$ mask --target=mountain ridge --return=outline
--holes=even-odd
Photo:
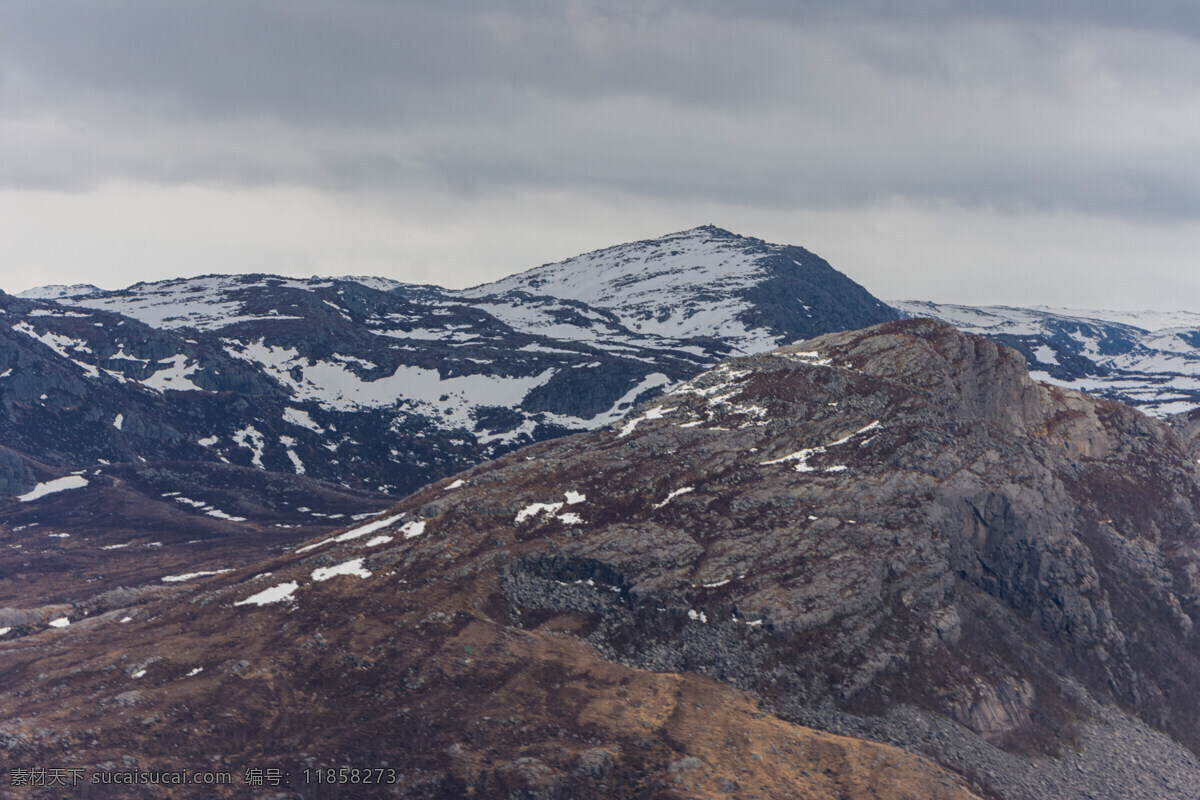
[[[650,269],[660,251],[686,246],[695,263],[724,263],[727,271],[703,284],[686,277],[675,296],[655,291],[657,300],[684,310],[644,331],[619,298],[636,290],[613,281],[613,309],[494,283],[463,292],[373,279],[295,279],[261,275],[211,276],[137,284],[124,290],[33,290],[22,297],[5,296],[5,336],[18,336],[21,364],[0,351],[0,372],[36,361],[26,340],[40,340],[63,397],[41,391],[36,377],[16,375],[15,391],[0,392],[23,403],[0,422],[16,445],[30,451],[56,452],[38,439],[49,428],[65,431],[83,459],[192,458],[296,472],[383,492],[405,493],[430,480],[533,441],[602,426],[620,418],[633,403],[693,374],[739,348],[770,346],[794,332],[839,329],[895,317],[895,313],[821,261],[819,281],[796,284],[781,296],[777,272],[802,272],[799,264],[760,263],[779,254],[808,253],[706,227],[581,256],[594,265],[621,260],[613,269]],[[84,396],[91,411],[129,426],[79,425],[60,409],[78,406]],[[721,284],[731,268],[749,276],[735,290]],[[820,289],[822,302],[808,306],[797,294]],[[843,298],[834,309],[817,310],[835,295]],[[218,415],[212,393],[232,412]],[[572,271],[566,262],[537,269]]]

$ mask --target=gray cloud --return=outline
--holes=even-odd
[[[632,197],[656,208],[699,204],[758,213],[845,213],[894,205],[1020,216],[1061,213],[1122,219],[1143,226],[1200,221],[1200,117],[1200,6],[1164,0],[1130,3],[935,0],[841,4],[807,0],[622,0],[618,2],[403,2],[275,0],[256,2],[16,2],[0,5],[0,191],[88,192],[112,182],[244,191],[287,186],[384,209],[406,207],[422,196],[454,196],[464,205],[523,192]]]
[[[880,3],[872,14],[829,11],[827,4],[749,3],[652,4],[639,12],[626,5],[478,4],[469,12],[440,5],[312,2],[168,4],[9,4],[0,15],[0,45],[8,123],[29,155],[9,161],[0,177],[11,185],[59,186],[114,177],[159,181],[292,182],[335,190],[441,181],[469,192],[510,184],[604,186],[661,197],[698,196],[766,205],[861,204],[892,196],[1013,205],[1077,207],[1103,213],[1194,214],[1184,185],[1198,165],[1173,159],[1197,131],[1180,129],[1177,142],[1106,116],[1147,117],[1152,125],[1170,125],[1196,97],[1200,50],[1172,35],[1108,27],[1071,27],[1058,20],[1071,15],[1090,23],[1123,21],[1128,11],[1104,18],[1085,3],[1058,7],[1049,28],[1037,4],[989,4],[986,17],[972,16],[970,4],[933,3],[914,11]],[[31,140],[20,140],[20,120],[35,119],[62,130],[30,130]],[[1151,23],[1177,9],[1160,3],[1140,17]],[[1087,124],[1127,130],[1105,143]]]

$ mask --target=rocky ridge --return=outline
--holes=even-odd
[[[406,782],[401,796],[451,796],[474,784],[484,796],[577,796],[588,787],[599,796],[781,796],[759,777],[744,782],[725,763],[683,794],[681,758],[710,765],[661,693],[614,700],[604,669],[678,677],[689,686],[733,686],[781,721],[884,741],[948,765],[990,796],[1187,798],[1199,781],[1200,654],[1194,623],[1200,610],[1200,471],[1172,428],[1122,405],[1031,381],[1018,352],[932,321],[914,320],[824,336],[760,355],[731,359],[647,403],[610,429],[531,446],[422,489],[376,519],[238,572],[194,584],[191,602],[147,606],[125,627],[101,615],[78,629],[44,632],[0,651],[9,674],[45,673],[48,681],[24,684],[4,701],[12,752],[28,760],[67,743],[89,764],[124,750],[148,764],[208,751],[224,764],[296,753],[317,765],[400,759]],[[461,727],[443,712],[448,688],[468,708],[475,690],[505,697],[503,723],[480,711]],[[250,713],[209,719],[204,694],[229,696]],[[578,782],[583,748],[611,784]],[[122,716],[102,701],[136,690],[138,709]],[[727,752],[767,755],[737,740],[742,722],[725,729]],[[609,723],[584,725],[602,695]],[[125,661],[95,649],[117,635]],[[204,682],[180,684],[196,664],[206,665]],[[562,645],[583,660],[562,672]],[[331,724],[335,732],[327,744],[312,732]]]

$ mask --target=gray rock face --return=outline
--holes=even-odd
[[[0,447],[0,496],[11,496],[21,494],[33,488],[37,482],[33,474],[17,455],[6,448]]]
[[[1104,797],[1103,780],[1114,780],[1103,736],[1135,744],[1141,763],[1119,779],[1124,786],[1159,786],[1130,797],[1179,796],[1161,787],[1186,785],[1199,774],[1193,755],[1200,747],[1200,648],[1194,625],[1200,611],[1200,471],[1173,430],[1125,406],[1030,381],[1018,352],[930,321],[913,320],[828,335],[762,355],[733,359],[639,408],[614,429],[539,445],[466,473],[462,488],[433,487],[405,502],[427,516],[428,533],[403,549],[405,570],[495,574],[513,623],[532,628],[563,613],[581,621],[577,631],[609,658],[655,670],[703,672],[756,693],[769,708],[796,721],[897,743],[951,764],[1006,797]],[[898,713],[924,721],[895,724]]]

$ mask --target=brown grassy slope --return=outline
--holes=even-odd
[[[246,767],[277,767],[291,774],[290,798],[384,797],[811,798],[974,798],[962,778],[896,748],[820,733],[762,713],[749,695],[700,675],[648,672],[605,661],[578,639],[557,631],[571,620],[549,620],[537,631],[519,630],[489,619],[491,581],[433,583],[412,591],[393,574],[369,577],[339,576],[312,586],[296,604],[231,607],[225,597],[201,604],[143,606],[133,623],[100,618],[8,643],[0,652],[0,666],[13,689],[0,700],[7,757],[3,770],[29,765],[118,769],[132,756],[139,770],[226,769],[235,774],[236,791],[210,796],[250,796],[240,784]],[[398,784],[376,788],[303,785],[304,767],[345,766],[396,768]],[[77,797],[197,797],[194,787],[78,787]],[[0,796],[54,796],[8,789],[8,774],[0,774]]]

